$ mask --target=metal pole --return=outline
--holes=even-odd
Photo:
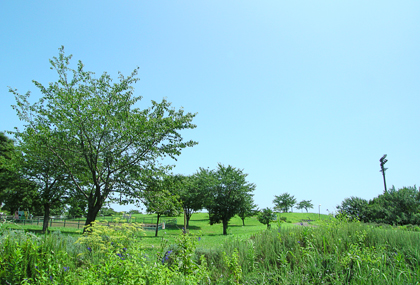
[[[381,158],[380,160],[380,164],[381,168],[380,173],[381,171],[383,175],[384,187],[385,192],[387,192],[386,181],[385,176],[385,172],[387,169],[388,168],[384,168],[384,164],[389,160],[385,159],[387,155],[388,154],[384,154]]]
[[[320,218],[320,210],[321,204],[319,204],[319,220]]]

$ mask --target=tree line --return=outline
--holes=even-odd
[[[365,199],[357,197],[352,197],[344,199],[341,204],[337,206],[338,214],[354,219],[358,219],[364,222],[371,223],[383,223],[393,225],[402,225],[413,224],[420,225],[420,190],[415,185],[412,187],[404,187],[396,190],[394,186],[376,197],[368,201]]]

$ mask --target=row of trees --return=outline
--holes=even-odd
[[[186,221],[184,230],[188,229],[190,219],[193,213],[206,208],[209,214],[210,224],[222,223],[223,227],[223,235],[227,234],[228,223],[230,219],[236,215],[239,215],[244,223],[245,218],[257,214],[252,193],[255,189],[255,185],[246,180],[247,175],[240,169],[235,168],[231,166],[225,166],[219,163],[217,169],[213,170],[201,168],[194,174],[190,176],[176,175],[170,175],[162,177],[149,184],[150,189],[146,193],[144,203],[148,212],[157,214],[157,224],[159,223],[159,219],[162,215],[171,216],[178,215],[182,208]]]
[[[297,209],[305,209],[307,213],[309,211],[308,210],[313,208],[313,203],[312,205],[311,200],[303,200],[298,203],[297,202],[296,198],[288,193],[284,193],[278,196],[276,194],[274,199],[273,202],[275,205],[274,210],[278,212],[289,212],[289,210],[292,210],[295,205]]]
[[[274,211],[270,208],[266,208],[261,211],[258,216],[258,220],[269,228],[270,227],[270,223],[276,219],[276,212],[281,212],[285,213],[291,211],[295,205],[297,209],[305,209],[307,213],[308,210],[313,208],[313,205],[310,200],[302,200],[298,204],[296,198],[292,195],[286,192],[278,196],[276,194],[273,201],[274,205]]]
[[[396,190],[394,186],[391,188],[369,201],[358,197],[352,197],[344,199],[341,204],[336,207],[340,215],[345,215],[351,218],[359,219],[364,222],[379,223],[384,223],[394,225],[398,225],[415,224],[420,225],[420,187],[418,190],[416,186],[410,187],[406,187]]]

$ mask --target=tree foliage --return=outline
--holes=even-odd
[[[18,151],[14,158],[16,167],[19,172],[20,176],[34,183],[36,187],[41,205],[43,209],[43,233],[47,230],[49,222],[50,212],[51,210],[63,208],[69,197],[69,192],[68,190],[71,186],[71,182],[68,176],[60,166],[60,161],[43,145],[38,144],[38,134],[31,128],[27,128],[22,132],[15,132],[16,138],[18,143],[16,147]]]
[[[243,223],[243,226],[245,226],[245,220],[247,217],[251,217],[257,215],[259,211],[258,212],[257,206],[255,203],[254,205],[253,194],[246,196],[245,195],[243,203],[239,206],[239,210],[238,215],[241,219]]]
[[[186,230],[189,226],[189,221],[193,213],[198,211],[204,208],[207,195],[205,184],[200,179],[198,171],[196,174],[188,176],[179,176],[181,183],[178,193],[181,205],[184,210],[184,214],[186,217]]]
[[[73,191],[72,191],[67,201],[67,205],[69,206],[68,212],[68,216],[71,217],[81,217],[86,215],[87,211],[87,202],[84,198],[79,192]]]
[[[139,194],[144,188],[143,178],[163,170],[158,162],[160,158],[168,156],[175,159],[183,148],[195,145],[194,141],[184,141],[179,131],[186,129],[192,129],[196,127],[191,122],[195,115],[181,110],[175,110],[165,99],[160,102],[152,101],[151,107],[142,110],[137,107],[141,97],[134,96],[132,85],[138,81],[136,68],[127,78],[119,74],[119,82],[113,83],[109,74],[105,73],[98,77],[94,77],[92,72],[85,71],[81,60],[75,69],[70,68],[70,56],[65,56],[63,46],[59,52],[59,56],[50,60],[51,65],[58,75],[58,80],[45,86],[34,80],[43,97],[33,105],[29,103],[29,92],[24,95],[19,94],[17,90],[9,89],[15,95],[17,103],[14,107],[20,119],[27,122],[26,128],[37,134],[38,143],[48,149],[59,160],[61,169],[71,178],[75,190],[87,200],[88,208],[86,224],[91,224],[104,203],[116,193],[123,195],[126,202],[132,202],[139,198]]]
[[[357,197],[346,198],[337,208],[340,214],[359,219],[365,222],[369,222],[393,224],[403,225],[408,224],[420,224],[420,192],[415,186],[411,187],[406,187],[396,190],[394,186],[382,194],[368,201]]]
[[[3,204],[2,208],[8,211],[12,214],[19,209],[23,210],[27,210],[36,215],[42,214],[40,198],[36,184],[22,176],[18,165],[15,158],[19,157],[19,153],[12,139],[8,138],[5,134],[0,132],[0,205]]]
[[[364,199],[357,197],[353,197],[353,196],[349,198],[345,198],[342,202],[340,206],[337,206],[339,213],[347,215],[349,217],[356,219],[365,220],[366,216],[366,213],[368,205],[368,201]]]
[[[15,152],[14,142],[9,138],[2,132],[0,132],[0,204],[5,199],[5,195],[8,189],[12,188],[14,184],[18,181],[18,177],[13,169],[11,160]]]
[[[256,188],[255,184],[246,181],[247,174],[243,173],[243,170],[235,168],[229,165],[227,167],[219,163],[217,170],[212,170],[200,169],[200,177],[207,188],[208,194],[208,198],[205,206],[209,213],[210,224],[223,223],[223,234],[226,235],[229,221],[232,217],[239,213],[241,208],[248,198]]]
[[[305,209],[307,213],[308,211],[308,210],[313,208],[313,204],[310,202],[313,200],[303,200],[299,202],[296,206],[297,209]]]
[[[179,197],[176,192],[179,182],[171,176],[167,176],[160,179],[154,179],[153,181],[149,181],[147,188],[143,195],[144,198],[143,203],[146,207],[148,213],[153,213],[157,215],[157,219],[156,226],[155,236],[158,236],[158,230],[159,220],[161,216],[176,216],[180,213],[181,205],[179,201]]]
[[[270,223],[276,219],[276,214],[269,208],[264,208],[258,215],[258,219],[262,224],[267,225],[267,229],[268,228],[270,227]]]
[[[288,210],[293,208],[297,201],[296,198],[288,193],[284,193],[280,195],[279,196],[275,195],[275,200],[274,198],[273,202],[275,205],[274,210],[280,212],[280,211],[285,212],[286,212],[290,211]]]

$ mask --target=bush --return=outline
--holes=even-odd
[[[143,213],[138,210],[136,209],[131,209],[128,213],[129,214],[141,214]]]

